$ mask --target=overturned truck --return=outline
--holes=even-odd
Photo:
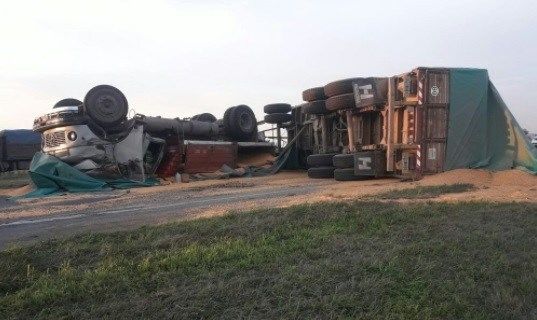
[[[131,118],[127,117],[129,109],[127,99],[120,90],[108,85],[100,85],[90,90],[82,101],[70,98],[59,101],[53,108],[52,112],[35,119],[33,129],[42,133],[42,153],[53,156],[92,177],[108,179],[121,178],[137,181],[143,181],[150,175],[171,176],[178,172],[207,172],[216,170],[225,164],[232,165],[236,159],[238,150],[243,149],[249,150],[263,148],[270,149],[274,145],[264,142],[258,135],[256,117],[247,105],[240,105],[227,109],[222,119],[217,119],[211,114],[206,113],[183,119],[154,117],[137,114]],[[188,153],[198,161],[189,161]]]
[[[460,168],[484,168],[494,170],[518,168],[537,173],[537,150],[529,141],[489,79],[487,70],[460,68],[437,68],[419,67],[408,72],[390,77],[367,77],[346,79],[332,82],[322,87],[308,89],[303,92],[304,104],[294,107],[306,116],[293,125],[290,136],[295,132],[303,132],[303,137],[295,141],[300,154],[307,155],[308,175],[312,178],[333,178],[337,180],[358,180],[370,177],[394,176],[403,179],[419,179],[422,175]]]

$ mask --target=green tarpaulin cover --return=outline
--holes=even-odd
[[[126,179],[122,179],[100,180],[92,177],[63,162],[59,158],[39,152],[35,154],[31,164],[29,174],[36,188],[24,197],[37,197],[62,192],[80,192],[97,191],[109,189],[120,189],[144,186],[149,186],[157,184],[157,179],[149,179],[144,182],[133,181]]]
[[[487,70],[454,68],[450,70],[450,94],[449,125],[444,170],[450,170],[460,168],[484,168],[492,170],[502,170],[514,168],[519,168],[537,174],[537,150],[526,137],[521,127],[516,121],[492,83],[489,79]]]

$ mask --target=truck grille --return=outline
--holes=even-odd
[[[56,147],[60,145],[65,144],[66,140],[65,135],[65,131],[55,131],[57,132],[47,133],[44,136],[45,143],[45,147],[52,148],[52,147]]]

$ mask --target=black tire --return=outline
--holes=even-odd
[[[313,101],[303,104],[302,111],[303,113],[308,114],[323,115],[329,113],[330,111],[326,109],[325,100],[320,100],[318,101]]]
[[[324,93],[327,97],[331,97],[344,94],[353,93],[353,83],[363,83],[365,80],[365,78],[349,78],[347,79],[339,80],[328,84],[324,86]]]
[[[354,168],[340,168],[334,170],[334,179],[337,181],[349,181],[366,180],[372,178],[368,176],[364,176],[356,175],[354,173]]]
[[[320,100],[325,100],[326,98],[323,87],[316,87],[308,89],[307,89],[302,92],[302,96],[304,101],[310,102]]]
[[[59,101],[52,107],[55,108],[70,106],[80,106],[84,103],[83,102],[77,99],[71,98],[67,98]]]
[[[344,94],[331,97],[326,100],[326,109],[330,111],[355,108],[356,106],[354,95],[353,93],[348,93],[350,94]]]
[[[213,123],[217,121],[217,119],[213,114],[209,113],[201,113],[203,114],[199,114],[192,117],[191,120],[205,122]]]
[[[273,104],[269,104],[265,106],[264,107],[264,112],[267,114],[273,114],[282,113],[284,114],[289,112],[292,110],[292,106],[290,104],[280,103],[277,103]]]
[[[106,128],[109,128],[117,125],[126,119],[128,111],[128,103],[126,98],[120,90],[112,86],[106,85],[100,85],[91,89],[86,95],[84,99],[84,106],[86,114],[94,121],[98,124]]]
[[[332,158],[334,167],[338,168],[339,169],[350,168],[354,168],[354,155],[352,154],[340,154],[336,155]]]
[[[224,125],[227,135],[234,139],[239,141],[244,140],[251,140],[253,136],[257,131],[257,121],[255,115],[251,109],[251,108],[245,105],[240,105],[227,109],[224,115]]]
[[[222,121],[224,127],[224,131],[227,133],[231,131],[231,125],[229,121],[231,117],[231,113],[235,107],[229,107],[225,112]]]
[[[333,167],[312,167],[314,168],[309,168],[307,172],[309,178],[320,179],[329,179],[334,177],[334,172],[335,168]]]
[[[316,154],[308,156],[307,161],[308,166],[311,167],[331,167],[332,165],[332,159],[336,154],[334,153],[330,153],[332,154]]]
[[[293,118],[291,114],[285,113],[272,113],[274,114],[269,114],[265,115],[264,120],[266,123],[273,124],[280,124],[292,121]]]

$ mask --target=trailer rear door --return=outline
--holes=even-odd
[[[423,127],[423,138],[421,144],[421,152],[425,158],[423,172],[426,173],[433,173],[442,172],[444,164],[447,137],[449,110],[449,70],[445,69],[424,69],[422,75],[424,104],[422,129]]]

